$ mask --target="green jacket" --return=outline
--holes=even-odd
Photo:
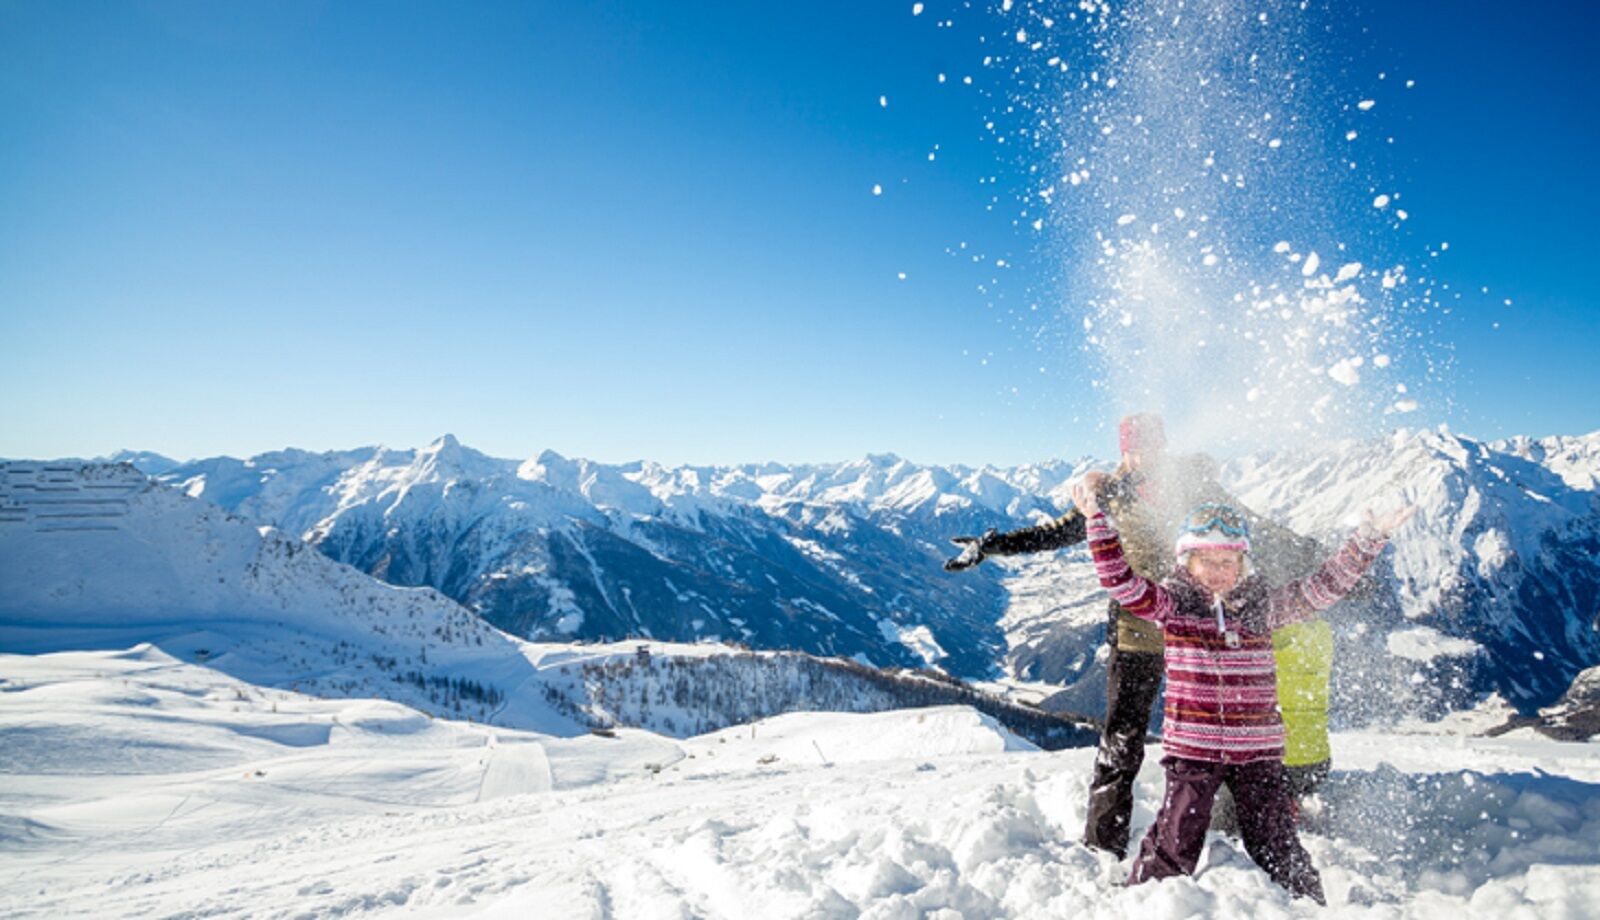
[[[1333,630],[1320,618],[1287,625],[1274,631],[1273,640],[1276,660],[1278,697],[1287,734],[1285,766],[1304,766],[1324,762],[1331,758],[1328,731],[1329,686],[1334,650]]]

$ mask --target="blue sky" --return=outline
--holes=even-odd
[[[934,1],[915,17],[909,4],[583,3],[579,4],[175,3],[69,4],[0,1],[0,314],[8,330],[0,456],[97,455],[127,446],[185,457],[276,449],[420,445],[447,431],[490,454],[525,457],[545,448],[608,461],[723,462],[830,460],[889,450],[923,462],[1001,463],[1111,452],[1110,410],[1087,384],[1097,371],[1068,341],[1077,321],[1060,285],[1064,244],[1019,222],[1014,197],[1040,159],[984,129],[1017,88],[1009,72],[981,65],[1006,23],[995,13]],[[1587,432],[1599,427],[1600,289],[1590,268],[1595,206],[1592,37],[1597,15],[1586,5],[1394,4],[1319,19],[1327,28],[1315,78],[1378,97],[1376,132],[1394,137],[1382,163],[1414,215],[1396,249],[1451,242],[1434,274],[1466,293],[1434,330],[1453,353],[1452,398],[1413,417],[1482,436]]]

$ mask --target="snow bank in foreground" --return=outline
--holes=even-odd
[[[639,731],[565,739],[426,717],[401,705],[363,700],[324,700],[259,688],[146,648],[0,659],[0,915],[24,917],[389,915],[507,917],[1187,917],[1588,917],[1600,899],[1600,745],[1560,743],[1536,737],[1472,738],[1371,733],[1335,736],[1336,772],[1304,838],[1328,885],[1330,909],[1290,901],[1227,839],[1214,834],[1197,877],[1125,889],[1126,864],[1078,845],[1092,750],[1031,751],[980,715],[960,707],[862,715],[794,714],[680,742]],[[1146,828],[1162,792],[1155,747],[1137,786],[1136,836]]]

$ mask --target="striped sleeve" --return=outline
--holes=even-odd
[[[1087,536],[1098,579],[1119,606],[1134,616],[1161,623],[1172,613],[1173,605],[1170,596],[1159,585],[1135,573],[1128,564],[1116,530],[1103,514],[1097,513],[1088,523]]]
[[[1377,558],[1387,543],[1386,537],[1369,534],[1359,529],[1315,573],[1305,578],[1287,583],[1273,592],[1269,607],[1269,622],[1272,628],[1308,619],[1331,607],[1354,587],[1361,577]]]

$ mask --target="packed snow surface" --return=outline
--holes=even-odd
[[[0,657],[0,914],[19,917],[108,916],[827,917],[1179,917],[1184,916],[1585,917],[1600,896],[1600,746],[1518,736],[1348,734],[1334,737],[1336,773],[1303,838],[1326,879],[1331,909],[1290,902],[1230,840],[1214,834],[1197,877],[1124,889],[1127,864],[1077,844],[1092,750],[1041,753],[965,707],[862,715],[796,713],[682,741],[638,731],[566,739],[429,717],[393,702],[324,699],[258,687],[138,645],[126,650]],[[1155,748],[1137,787],[1136,836],[1149,824],[1161,789]]]

